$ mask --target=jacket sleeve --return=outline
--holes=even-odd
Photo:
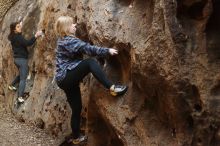
[[[109,49],[107,48],[99,47],[94,45],[90,45],[90,44],[80,40],[81,39],[73,39],[67,44],[69,45],[66,45],[67,50],[71,53],[81,53],[86,54],[90,56],[105,56],[109,54]]]
[[[32,39],[26,40],[21,34],[18,38],[18,40],[19,44],[25,47],[27,47],[33,45],[35,43],[36,39],[35,37],[30,38]]]

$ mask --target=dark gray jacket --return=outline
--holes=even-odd
[[[36,40],[36,39],[37,38],[33,37],[29,40],[27,40],[23,37],[21,33],[17,34],[16,34],[11,38],[10,42],[11,40],[11,42],[13,53],[14,58],[23,58],[27,59],[28,57],[28,52],[27,47],[33,45]]]

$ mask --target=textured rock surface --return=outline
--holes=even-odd
[[[73,17],[79,24],[78,33],[79,37],[94,44],[109,47],[117,48],[120,52],[118,56],[110,57],[105,60],[99,59],[111,80],[129,85],[129,90],[124,97],[113,98],[108,93],[93,77],[89,77],[84,80],[82,87],[85,113],[88,113],[86,129],[89,135],[89,146],[119,146],[123,145],[154,146],[158,145],[163,146],[216,146],[220,144],[219,124],[220,120],[219,97],[220,90],[219,71],[220,60],[219,49],[219,27],[220,21],[219,16],[220,4],[218,0],[181,0],[177,1],[169,0],[105,0],[101,1],[97,0],[77,0],[73,1],[69,0],[62,1],[56,0],[47,1],[39,0],[19,0],[6,14],[1,24],[0,69],[1,76],[0,80],[1,84],[0,92],[4,97],[6,108],[11,109],[19,117],[34,123],[40,127],[48,129],[51,133],[62,137],[70,132],[69,123],[70,112],[63,92],[53,83],[55,38],[53,30],[54,21],[61,15],[67,14]],[[16,71],[11,54],[10,46],[7,37],[9,24],[19,18],[18,14],[24,18],[24,33],[28,38],[35,30],[45,28],[46,36],[39,41],[30,51],[30,71],[31,77],[28,83],[27,91],[30,95],[24,105],[14,105],[15,94],[8,91],[7,86],[15,75]]]
[[[1,0],[0,3],[0,22],[2,18],[5,14],[10,8],[12,6],[13,6],[14,3],[18,1],[19,0]]]

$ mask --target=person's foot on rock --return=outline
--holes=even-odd
[[[16,91],[17,89],[17,88],[11,85],[10,86],[9,84],[8,89],[12,91]]]
[[[113,96],[117,96],[125,94],[128,88],[127,86],[121,85],[112,85],[110,88],[110,94]]]
[[[23,97],[18,97],[18,101],[19,103],[23,103],[25,101]]]
[[[88,137],[84,135],[85,136],[80,136],[80,137],[72,140],[72,143],[75,145],[77,145],[87,141]]]

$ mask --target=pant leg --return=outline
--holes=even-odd
[[[26,80],[28,73],[28,60],[26,59],[20,58],[16,58],[15,61],[16,65],[18,65],[19,69],[20,80],[19,84],[18,93],[18,97],[23,97],[25,89],[26,84]]]
[[[81,97],[80,88],[79,86],[75,86],[70,89],[72,90],[64,90],[66,94],[67,98],[67,100],[72,110],[71,122],[71,126],[73,134],[74,139],[75,138],[78,138],[80,135],[80,126],[81,116],[82,104]]]
[[[60,87],[60,88],[64,90],[65,94],[66,94],[67,100],[70,106],[72,111],[71,120],[71,127],[73,135],[73,138],[78,138],[80,135],[80,127],[81,115],[82,105],[80,89],[79,84],[71,82],[63,82],[59,85]],[[67,81],[68,79],[68,75],[66,79]]]
[[[20,78],[19,74],[18,77],[17,75],[13,81],[12,81],[11,85],[14,86],[18,83],[19,83],[20,79]]]
[[[73,72],[71,73],[75,75],[69,78],[75,82],[80,82],[87,74],[92,73],[95,78],[106,88],[108,89],[112,86],[112,82],[108,80],[107,76],[106,75],[100,66],[97,62],[96,60],[89,58],[90,59],[86,59],[81,62],[77,67],[70,71],[71,72]]]
[[[20,82],[20,75],[17,75],[12,82],[11,85],[14,86],[18,83]],[[18,69],[19,71],[19,66],[15,63],[17,62],[14,62],[16,66]]]

